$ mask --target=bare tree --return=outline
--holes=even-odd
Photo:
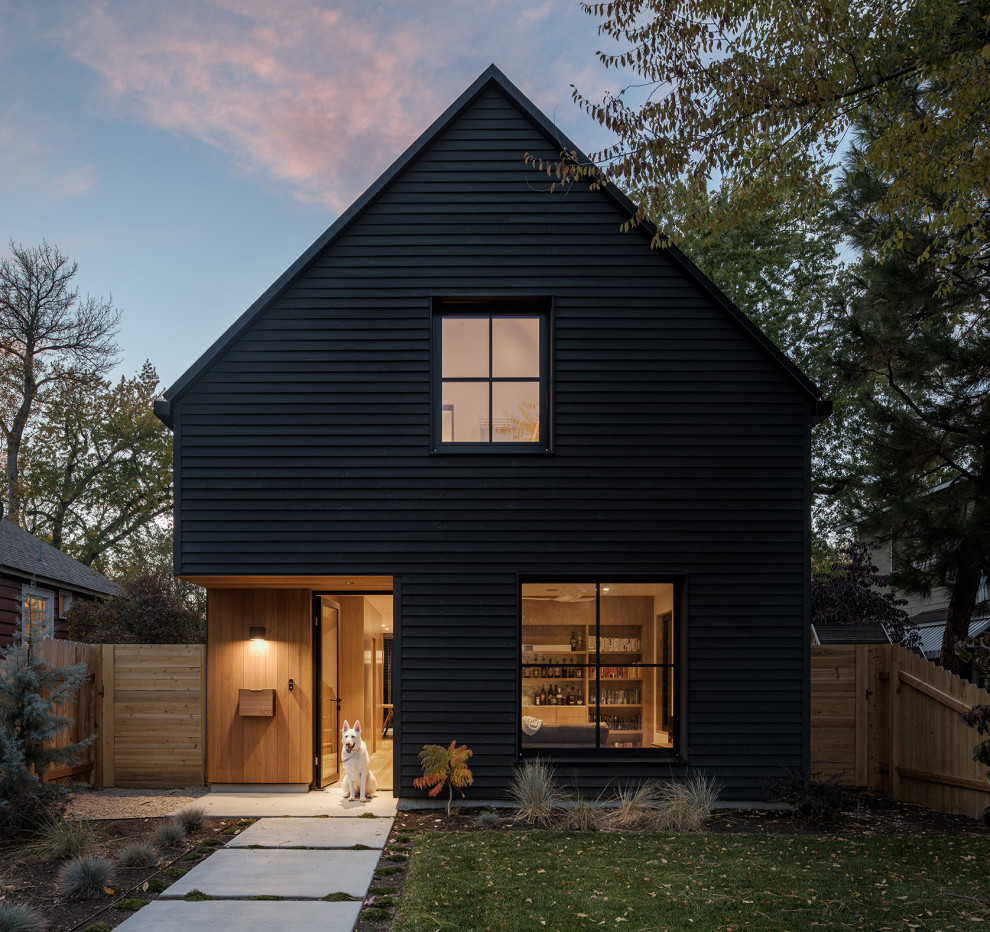
[[[111,300],[81,296],[72,283],[78,267],[56,247],[44,242],[39,246],[25,247],[10,241],[10,256],[0,259],[0,429],[5,447],[8,519],[19,524],[21,505],[18,461],[26,431],[49,386],[84,381],[105,374],[115,364],[118,347],[114,341],[121,313],[113,308]]]

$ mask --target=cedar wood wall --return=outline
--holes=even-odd
[[[423,743],[465,742],[474,749],[475,796],[494,795],[507,783],[517,752],[519,632],[517,572],[552,581],[567,573],[602,582],[626,573],[687,574],[687,759],[691,769],[719,776],[729,798],[759,798],[766,777],[806,761],[808,639],[806,597],[810,396],[640,235],[619,230],[623,215],[600,195],[580,186],[550,195],[548,178],[523,167],[524,151],[555,156],[554,146],[491,86],[229,347],[174,405],[179,571],[183,574],[394,574],[401,579],[396,632],[401,794],[410,796]],[[553,295],[553,455],[430,455],[430,295],[512,293]],[[593,794],[609,780],[685,773],[685,766],[664,760],[620,762],[564,766],[565,776]]]

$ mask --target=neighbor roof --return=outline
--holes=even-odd
[[[560,150],[573,151],[581,163],[588,158],[493,64],[481,74],[463,94],[316,240],[282,276],[224,332],[221,336],[164,394],[164,399],[155,403],[155,414],[168,426],[172,426],[172,405],[253,321],[262,314],[291,283],[386,190],[389,185],[426,149],[479,97],[493,86],[508,100]],[[830,414],[831,404],[822,400],[821,390],[675,246],[663,249],[663,254],[705,293],[745,332],[757,343],[817,402],[815,423]],[[634,216],[638,208],[613,184],[609,183],[598,189],[628,217]],[[630,233],[654,239],[656,228],[649,223],[641,223]]]
[[[0,519],[0,573],[12,575],[90,594],[113,595],[118,591],[117,585],[110,580],[6,519]]]
[[[891,643],[890,637],[882,624],[875,623],[871,624],[812,624],[812,630],[816,644],[822,645],[833,644],[887,644]]]

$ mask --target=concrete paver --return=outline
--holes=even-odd
[[[289,792],[283,793],[242,793],[227,792],[211,793],[197,800],[195,805],[204,809],[208,817],[252,817],[313,816],[327,814],[333,816],[360,816],[368,812],[381,817],[394,816],[398,803],[390,791],[382,791],[366,802],[349,802],[337,785],[321,791],[302,793]]]
[[[314,932],[350,932],[357,921],[361,907],[361,902],[282,901],[219,900],[192,902],[158,900],[149,904],[117,927],[122,932],[275,932]]]
[[[274,848],[302,845],[311,848],[348,848],[356,844],[379,849],[383,848],[393,823],[393,819],[369,819],[342,817],[326,818],[309,818],[299,817],[284,819],[260,819],[226,844],[226,848],[243,848],[255,845]]]
[[[213,897],[248,897],[260,895],[275,895],[317,899],[336,891],[363,898],[368,889],[381,854],[379,850],[341,850],[233,849],[225,848],[218,851],[180,878],[161,895],[161,899],[176,899],[195,889]]]

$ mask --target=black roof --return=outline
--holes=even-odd
[[[588,159],[493,63],[471,85],[286,271],[279,279],[274,282],[164,394],[164,399],[155,403],[155,414],[171,428],[171,406],[255,318],[259,316],[317,257],[334,239],[344,232],[409,165],[466,109],[493,85],[561,151],[573,151],[582,163]],[[820,389],[674,245],[663,250],[665,256],[718,305],[732,320],[770,355],[818,404],[815,423],[830,414],[831,404],[823,401]],[[634,216],[638,208],[613,183],[599,188],[628,217]],[[636,226],[631,234],[654,238],[657,229],[647,222]]]
[[[0,573],[57,585],[62,588],[90,594],[115,595],[118,591],[118,586],[110,580],[6,519],[0,519]]]

